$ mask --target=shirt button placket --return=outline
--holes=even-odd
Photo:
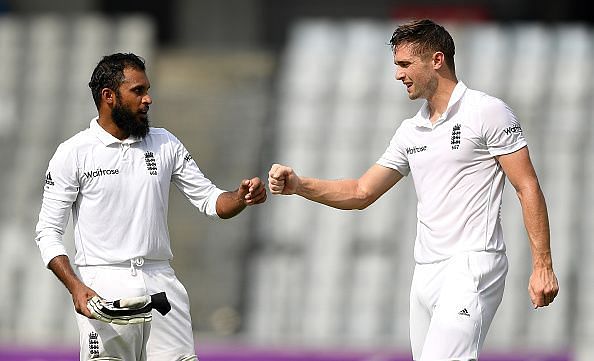
[[[123,160],[127,160],[128,156],[127,156],[130,145],[127,143],[122,143],[121,146],[121,157]]]

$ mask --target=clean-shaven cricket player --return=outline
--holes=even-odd
[[[201,213],[211,217],[229,218],[239,214],[245,207],[265,202],[266,194],[264,183],[257,177],[241,181],[238,189],[232,192],[222,191],[205,177],[190,154],[179,140],[165,129],[149,127],[148,112],[152,101],[149,91],[150,84],[145,69],[144,60],[133,54],[117,54],[103,57],[94,70],[89,84],[99,115],[90,121],[89,127],[59,145],[48,166],[36,238],[44,263],[53,271],[72,295],[80,334],[80,359],[136,361],[147,360],[196,360],[187,291],[177,278],[169,262],[172,258],[167,222],[168,203],[170,184],[174,184]],[[87,305],[90,299],[95,313],[100,312],[105,302],[154,294],[164,291],[172,309],[164,316],[153,311],[151,322],[120,324],[122,320],[108,323],[105,317],[94,319]],[[71,267],[62,238],[71,211],[73,216],[76,253],[74,257],[77,273]]]
[[[418,20],[399,26],[393,34],[391,40],[397,80],[405,84],[409,99],[426,99],[418,114],[400,124],[385,152],[359,179],[329,180],[301,177],[290,167],[274,164],[269,172],[269,186],[272,194],[296,194],[313,201],[341,209],[364,209],[397,183],[403,176],[412,175],[418,199],[418,219],[414,255],[416,263],[410,294],[410,333],[413,358],[420,361],[477,360],[488,329],[502,298],[508,266],[499,212],[506,175],[517,192],[521,205],[532,252],[532,272],[528,285],[530,298],[535,308],[549,305],[558,293],[558,284],[553,268],[550,245],[547,209],[520,125],[511,110],[500,100],[481,92],[467,88],[455,75],[453,39],[443,27],[429,20]]]

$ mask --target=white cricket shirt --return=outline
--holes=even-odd
[[[500,215],[505,176],[495,156],[512,153],[527,145],[519,123],[508,106],[500,100],[484,93],[467,88],[462,82],[458,82],[451,96],[447,109],[433,125],[430,121],[427,101],[413,118],[403,121],[393,137],[387,149],[376,163],[396,170],[405,176],[411,173],[417,196],[417,233],[414,251],[416,263],[431,263],[441,261],[461,252],[472,251],[505,251]]]
[[[167,260],[172,258],[167,222],[168,204],[170,184],[174,183],[189,200],[203,213],[210,216],[216,216],[216,202],[219,195],[224,192],[204,176],[182,143],[166,129],[152,127],[144,139],[129,138],[121,141],[111,135],[100,126],[95,118],[90,122],[90,127],[59,145],[49,164],[45,179],[43,201],[36,230],[37,234],[36,241],[46,266],[54,256],[67,254],[62,239],[71,209],[73,216],[76,254],[73,261],[78,265],[100,265],[120,263],[138,257],[154,260]]]

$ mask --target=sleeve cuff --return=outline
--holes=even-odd
[[[512,144],[507,146],[495,148],[491,148],[489,149],[489,153],[493,156],[498,156],[512,153],[517,151],[527,146],[527,142],[524,140],[520,140]]]
[[[41,256],[44,263],[47,268],[50,261],[57,256],[63,255],[68,256],[67,252],[65,248],[61,243],[57,242],[52,242],[46,245],[41,245],[46,242],[41,241],[39,245],[40,246]]]
[[[218,198],[221,194],[226,192],[227,191],[216,188],[209,197],[207,206],[205,212],[206,210],[206,215],[212,217],[218,217],[218,215],[216,211],[216,206]]]
[[[387,168],[393,169],[397,171],[403,176],[408,176],[409,172],[408,168],[401,167],[392,162],[385,159],[386,158],[381,158],[375,163],[377,164]]]

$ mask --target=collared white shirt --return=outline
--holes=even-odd
[[[393,137],[387,149],[376,163],[396,170],[405,176],[411,173],[418,198],[417,211],[418,220],[414,254],[416,263],[431,263],[441,261],[461,252],[472,251],[505,251],[500,215],[505,175],[495,156],[512,153],[527,145],[518,121],[508,106],[500,100],[484,93],[467,88],[462,82],[458,82],[451,96],[447,109],[433,125],[430,120],[427,101],[413,118],[403,121]]]
[[[129,138],[121,141],[111,135],[100,126],[95,118],[90,122],[90,127],[59,145],[49,164],[46,175],[42,205],[36,230],[36,239],[45,265],[55,256],[67,254],[62,239],[71,209],[73,217],[76,254],[73,261],[78,265],[99,265],[120,263],[138,257],[154,260],[167,260],[172,258],[167,222],[168,204],[170,184],[174,183],[199,211],[210,216],[216,216],[216,202],[219,195],[224,192],[204,176],[184,146],[174,135],[162,128],[152,128],[144,139]]]

